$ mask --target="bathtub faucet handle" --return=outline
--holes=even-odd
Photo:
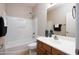
[[[3,48],[3,44],[1,44],[0,47],[1,50]]]

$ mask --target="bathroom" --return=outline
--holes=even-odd
[[[53,51],[44,50],[39,48],[49,47],[45,49],[54,49],[51,47],[54,43],[55,48],[56,46],[57,51],[61,50],[60,53],[56,54],[59,55],[66,54],[64,51],[67,51],[67,54],[69,53],[71,56],[71,54],[75,54],[75,51],[76,47],[75,49],[76,33],[76,25],[75,10],[74,6],[76,6],[76,4],[74,3],[63,3],[59,4],[51,3],[0,3],[0,16],[2,16],[4,18],[5,26],[7,26],[7,28],[6,35],[1,37],[0,39],[0,43],[2,48],[0,48],[0,54],[3,55],[42,55],[40,54],[45,55],[49,54],[49,55],[53,54],[53,55],[55,54],[51,52]],[[51,29],[53,33],[51,36],[52,36],[52,37],[47,36],[46,38],[45,36],[45,30],[48,30],[50,32]],[[55,26],[56,28],[56,24],[58,28],[60,24],[60,30],[56,30],[52,27]],[[43,44],[47,44],[43,46],[45,47],[38,47],[39,45],[39,43],[43,45]],[[55,38],[56,36],[57,40],[53,40],[53,37],[52,39],[53,35]],[[61,39],[62,38],[64,38],[62,41]],[[72,18],[72,14],[73,12],[73,16]],[[64,45],[64,42],[65,43],[67,44]],[[66,48],[70,48],[68,49],[66,50]],[[62,42],[63,42],[62,45],[61,43]],[[55,45],[56,43],[57,45],[57,46]],[[30,44],[31,46],[31,47],[29,46]],[[61,47],[59,46],[60,44],[61,46]],[[41,43],[39,42],[42,41]],[[57,48],[58,46],[58,50]],[[53,42],[50,42],[51,41]],[[59,42],[60,41],[61,41],[61,42]],[[69,44],[70,43],[72,44]],[[65,46],[65,49],[64,47]],[[43,52],[45,53],[42,53]],[[58,39],[61,38],[59,39],[61,40]]]

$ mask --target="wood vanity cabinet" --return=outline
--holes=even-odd
[[[37,41],[37,54],[40,55],[66,55],[66,54],[50,46],[38,40]]]

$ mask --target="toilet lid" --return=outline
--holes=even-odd
[[[28,44],[28,47],[31,49],[37,48],[36,47],[37,44],[35,42],[33,43]]]

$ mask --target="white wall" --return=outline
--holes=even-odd
[[[5,3],[0,3],[0,17],[1,15],[4,19],[5,24],[4,25],[4,26],[8,25],[6,23],[6,12]]]
[[[43,3],[38,4],[33,10],[35,18],[36,17],[37,17],[38,21],[37,28],[38,26],[37,34],[43,36],[44,36],[46,28],[47,28],[47,5]]]
[[[5,16],[5,4],[4,3],[0,3],[0,16]],[[5,42],[5,38],[4,37],[0,37],[0,44],[1,46],[3,43],[3,46]],[[0,49],[0,51],[4,51],[4,47],[5,49],[4,45],[2,49]]]
[[[4,3],[0,3],[0,16],[4,16],[5,10],[5,4]]]
[[[32,14],[32,7],[27,6],[27,4],[17,3],[7,3],[6,6],[6,12],[8,16],[12,16],[24,18],[31,18],[32,16],[33,15],[29,13],[31,12]]]
[[[77,18],[76,16],[77,24],[77,30],[76,34],[77,32],[76,39],[76,49],[78,49],[79,51],[79,3],[77,3],[76,5],[76,9],[77,13],[76,11],[77,15],[76,13]]]
[[[32,36],[37,37],[37,33],[38,27],[38,21],[37,17],[33,17],[33,22],[32,20],[33,24],[32,22],[33,33],[34,33],[36,34]]]

